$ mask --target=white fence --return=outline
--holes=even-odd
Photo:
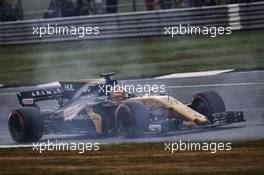
[[[159,36],[164,35],[164,27],[169,26],[175,26],[180,24],[184,25],[187,24],[195,26],[222,26],[224,27],[231,26],[232,30],[247,30],[264,28],[264,2],[255,2],[257,3],[237,4],[215,6],[191,8],[154,11],[125,13],[106,15],[86,16],[62,18],[47,19],[0,23],[0,45],[34,43],[51,42],[66,41],[83,40],[121,38],[136,37]],[[33,26],[36,27],[47,26],[48,24],[52,26],[73,26],[77,27],[80,26],[84,27],[89,26],[93,27],[97,26],[100,27],[100,34],[96,35],[88,36],[81,38],[75,35],[47,35],[40,37],[37,35],[33,35]]]

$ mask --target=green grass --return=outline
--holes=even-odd
[[[119,76],[144,76],[166,74],[178,72],[203,71],[208,70],[236,68],[239,69],[264,68],[264,47],[264,39],[263,30],[258,31],[247,31],[234,33],[230,36],[224,36],[213,38],[199,36],[195,37],[185,37],[169,39],[170,38],[153,38],[137,39],[90,41],[67,42],[43,44],[17,45],[15,46],[4,46],[0,47],[0,84],[10,84],[31,83],[44,82],[65,79],[75,79],[96,78],[100,73],[113,71]]]
[[[215,154],[199,151],[179,151],[174,154],[164,151],[164,143],[117,144],[107,145],[101,145],[99,151],[92,151],[82,154],[72,151],[47,151],[41,154],[31,148],[7,149],[0,149],[0,170],[1,174],[21,174],[26,175],[36,174],[41,175],[50,174],[54,175],[65,174],[71,174],[80,175],[84,174],[111,175],[134,175],[138,174],[155,175],[179,175],[181,174],[188,175],[261,175],[264,171],[264,140],[256,141],[244,141],[232,142],[232,151],[219,151]]]

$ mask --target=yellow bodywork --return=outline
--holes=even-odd
[[[139,97],[131,98],[128,100],[135,100],[143,102],[146,106],[157,105],[155,106],[160,106],[164,107],[175,114],[176,115],[172,115],[176,117],[179,115],[183,118],[182,119],[186,121],[189,125],[193,126],[197,124],[197,122],[201,124],[208,124],[208,122],[209,122],[207,117],[195,111],[186,105],[182,103],[174,98],[169,96],[141,96]],[[97,134],[98,133],[102,133],[102,116],[94,112],[90,106],[86,106],[86,111],[88,115],[94,124],[96,129]]]
[[[142,101],[145,105],[149,106],[155,104],[159,105],[172,110],[172,111],[177,113],[186,121],[193,125],[195,125],[195,122],[202,123],[200,124],[204,123],[205,124],[209,122],[207,117],[195,111],[186,105],[182,103],[174,98],[170,96],[144,96],[140,97],[133,98],[130,100],[135,100]]]
[[[93,111],[91,106],[86,106],[85,109],[88,115],[92,121],[95,126],[97,134],[98,133],[102,133],[102,117],[98,114]]]

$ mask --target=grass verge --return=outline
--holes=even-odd
[[[170,38],[153,38],[137,39],[89,41],[68,42],[41,44],[6,46],[0,47],[0,84],[17,84],[45,82],[64,79],[78,79],[95,78],[101,73],[113,71],[120,76],[141,76],[158,75],[179,72],[202,71],[210,70],[236,68],[239,69],[250,69],[260,67],[264,68],[264,58],[263,60],[264,51],[263,47],[264,43],[263,29],[256,31],[246,31],[234,33],[230,36],[224,36],[213,38],[199,36],[195,37],[185,37],[169,39]]]
[[[242,175],[259,175],[264,173],[264,140],[260,140],[258,141],[246,141],[234,142],[232,145],[232,150],[228,152],[217,152],[216,154],[212,154],[205,152],[178,152],[173,155],[166,151],[164,151],[164,143],[127,144],[107,145],[102,145],[100,151],[96,152],[87,152],[83,154],[79,154],[75,152],[46,152],[40,154],[30,148],[12,149],[0,149],[0,170],[1,174],[28,174],[26,175],[37,174],[41,175],[48,174],[96,174],[100,175],[107,174],[123,174],[130,175],[139,174],[164,175],[181,174],[192,175],[190,174],[199,175],[205,174],[210,175],[223,175],[227,174]]]

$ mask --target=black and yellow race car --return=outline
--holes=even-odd
[[[10,112],[8,125],[11,137],[17,142],[23,143],[26,142],[37,142],[44,134],[72,132],[76,133],[90,132],[92,131],[100,135],[106,135],[119,134],[128,137],[137,137],[141,136],[146,132],[157,132],[162,133],[177,130],[205,127],[215,127],[232,123],[245,121],[242,111],[225,111],[225,106],[221,97],[214,91],[200,93],[193,96],[193,100],[188,104],[184,104],[178,100],[166,94],[160,95],[150,95],[138,96],[134,94],[130,94],[121,89],[116,89],[118,81],[112,78],[112,73],[102,74],[103,79],[91,80],[65,81],[59,81],[59,87],[46,88],[23,92],[17,94],[21,107]],[[44,110],[42,106],[43,103],[53,107]]]

